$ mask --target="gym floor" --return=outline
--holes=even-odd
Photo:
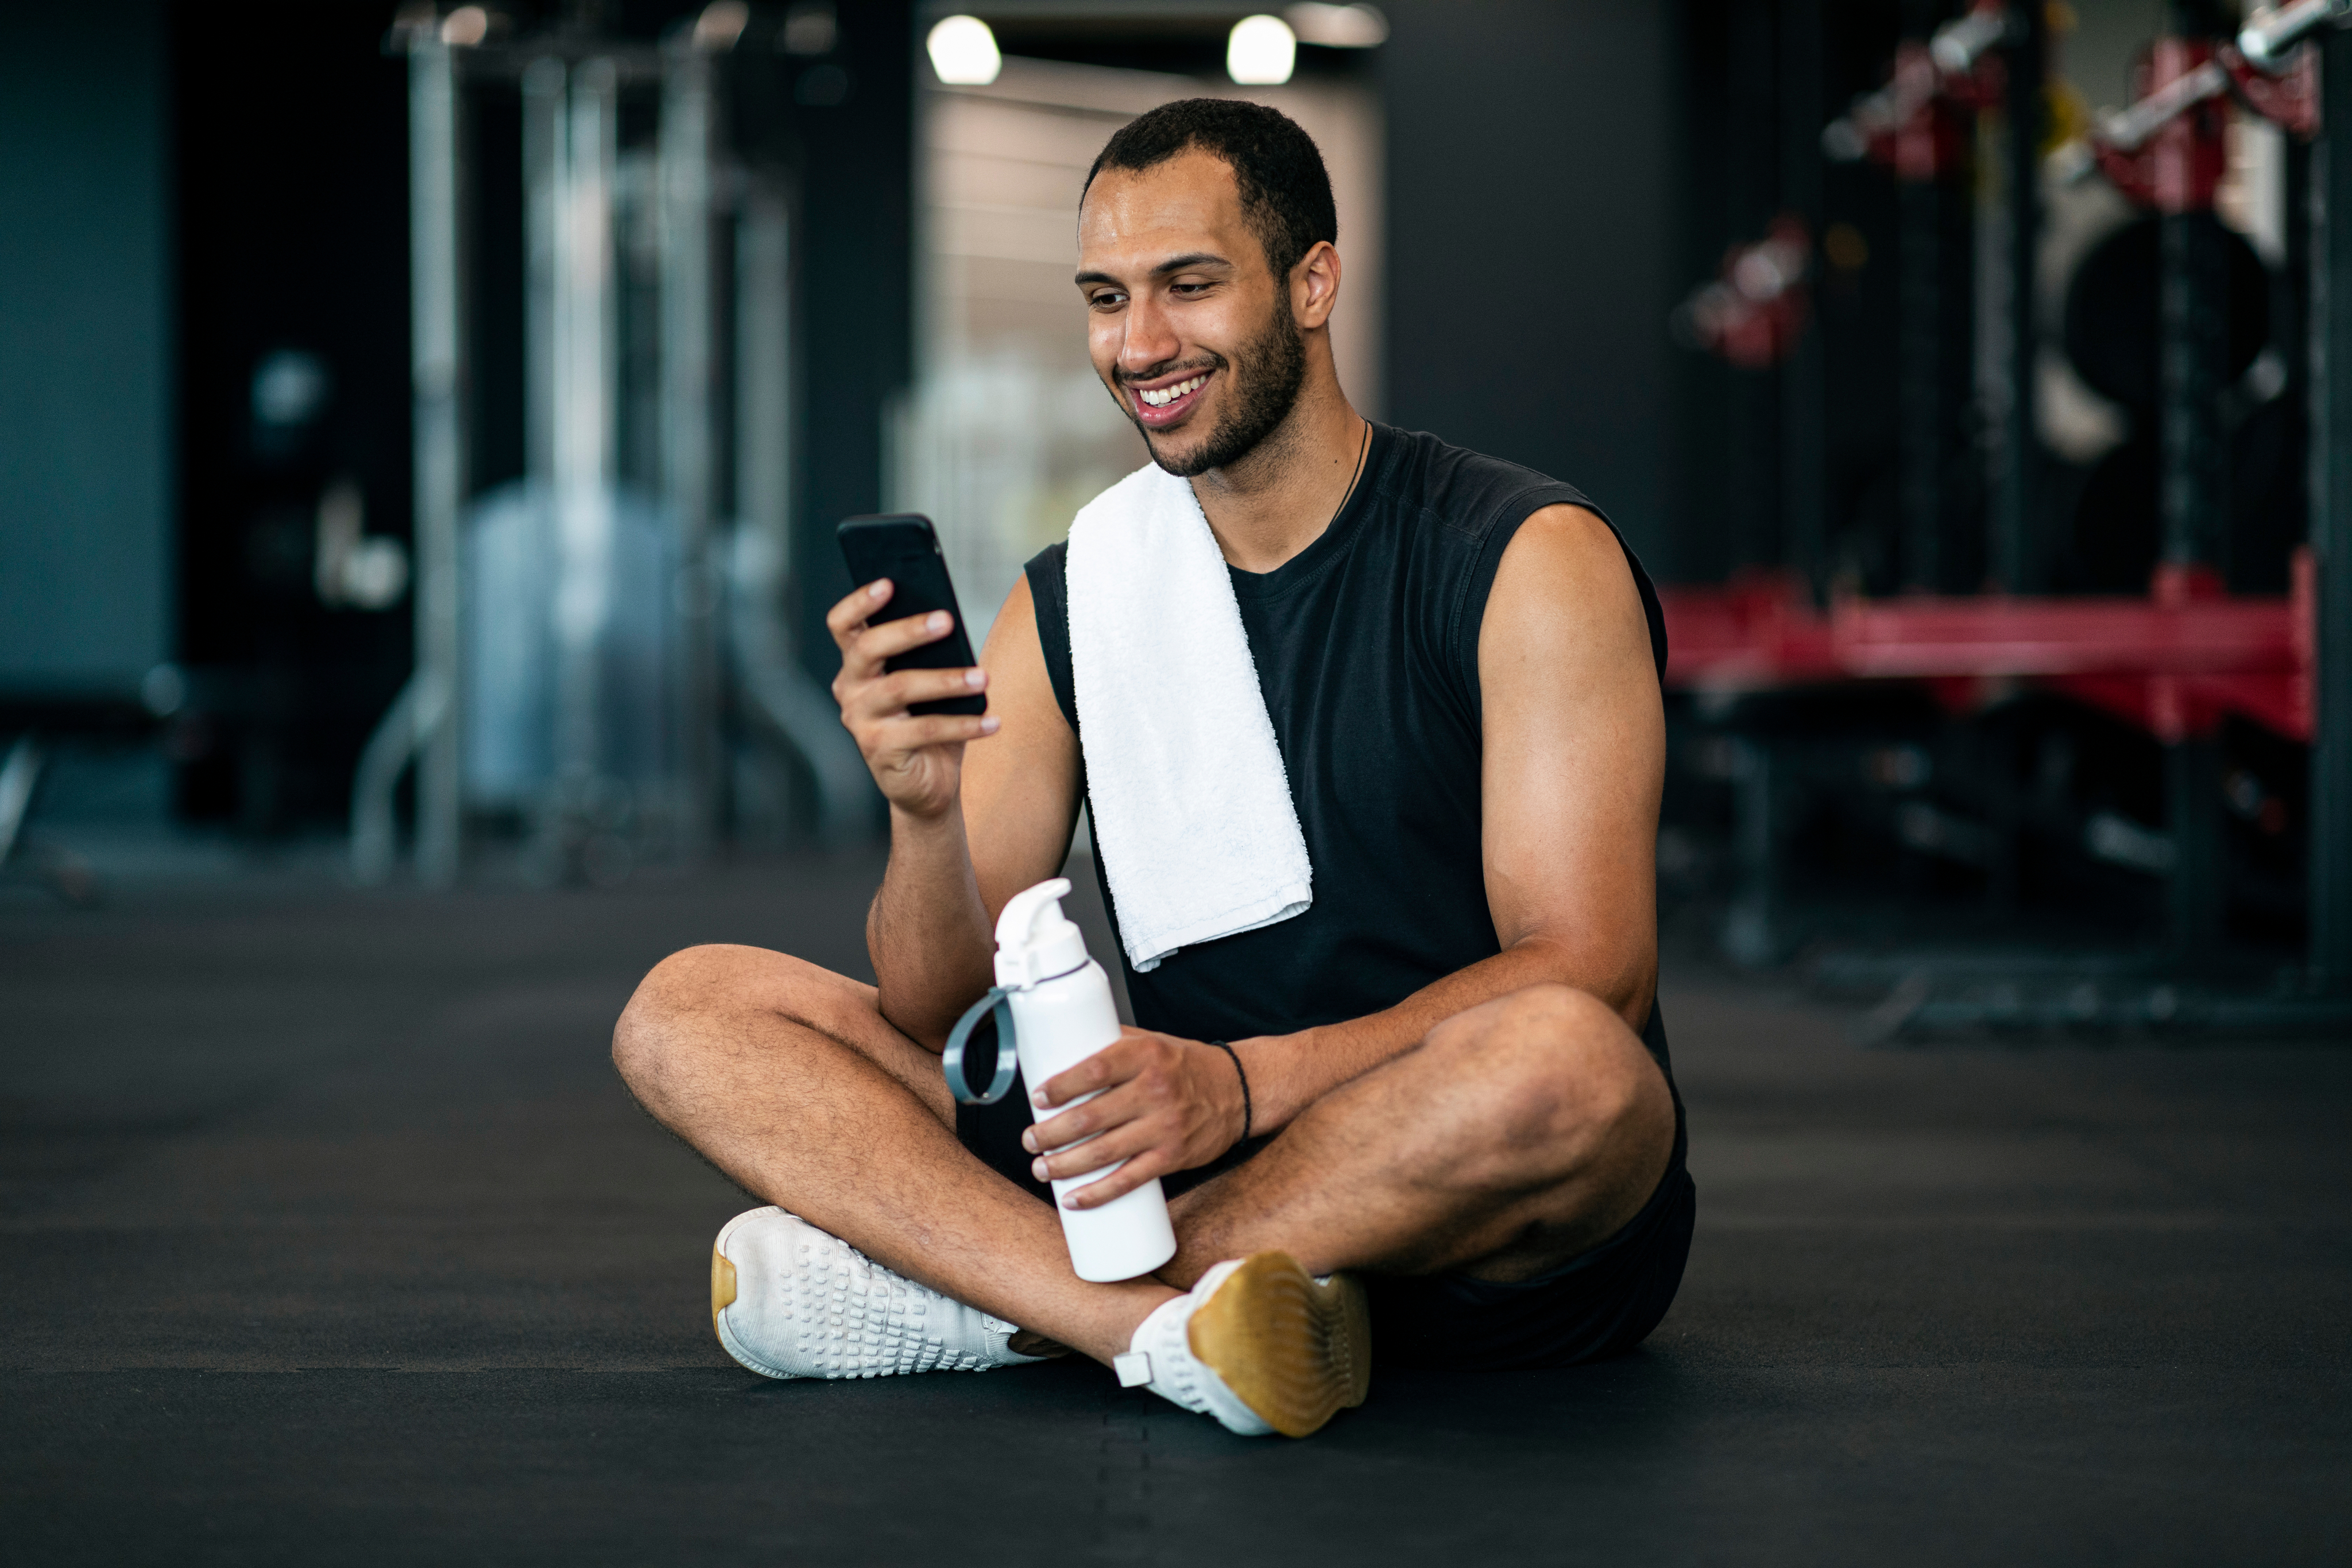
[[[1581,1370],[1470,1377],[1391,1375],[1312,1440],[1237,1439],[1085,1364],[847,1384],[767,1383],[732,1366],[709,1332],[709,1241],[745,1198],[635,1109],[606,1061],[609,1026],[639,974],[668,950],[705,939],[760,942],[862,974],[861,917],[873,861],[782,862],[607,894],[355,894],[318,879],[125,894],[79,913],[12,891],[0,911],[0,1538],[8,1562],[634,1563],[693,1556],[791,1564],[1263,1563],[1306,1550],[1339,1562],[2340,1563],[2352,1559],[2352,1053],[2338,1046],[1855,1048],[1848,1014],[1679,958],[1663,986],[1690,1119],[1700,1227],[1679,1302],[1642,1352]]]

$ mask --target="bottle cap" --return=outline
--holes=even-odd
[[[1084,967],[1089,958],[1080,929],[1063,915],[1059,901],[1072,891],[1068,879],[1056,877],[1018,893],[1005,905],[996,924],[995,977],[1001,987],[1024,987],[1065,975]]]

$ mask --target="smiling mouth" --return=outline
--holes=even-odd
[[[1173,424],[1184,417],[1197,402],[1202,388],[1213,373],[1213,370],[1196,372],[1180,381],[1160,387],[1133,389],[1137,417],[1147,428],[1159,429]]]
[[[1165,388],[1140,392],[1138,395],[1144,403],[1156,408],[1164,406],[1198,389],[1207,380],[1207,373],[1203,372],[1185,381]]]

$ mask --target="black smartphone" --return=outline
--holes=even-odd
[[[886,577],[895,585],[891,598],[877,612],[877,619],[889,622],[944,610],[954,619],[946,637],[887,660],[884,670],[968,668],[977,664],[947,568],[930,521],[919,514],[853,517],[840,523],[836,535],[854,584],[860,587]],[[985,693],[911,704],[907,711],[912,715],[983,715],[987,710]]]

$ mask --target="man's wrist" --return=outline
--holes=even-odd
[[[960,798],[951,797],[944,805],[933,811],[919,811],[894,800],[889,803],[889,824],[894,840],[901,834],[919,837],[939,833],[953,825],[960,825],[961,819]]]
[[[1247,1071],[1231,1043],[1222,1040],[1209,1041],[1211,1048],[1230,1060],[1234,1077],[1235,1092],[1238,1096],[1238,1122],[1234,1139],[1234,1143],[1246,1142],[1253,1134],[1255,1130],[1251,1088]],[[1228,1100],[1229,1108],[1233,1108],[1233,1102]]]
[[[1235,1062],[1248,1081],[1250,1098],[1250,1136],[1260,1137],[1282,1129],[1305,1105],[1292,1103],[1293,1092],[1286,1082],[1289,1075],[1283,1069],[1298,1056],[1291,1048],[1311,1030],[1296,1035],[1251,1037],[1228,1042]]]
[[[891,802],[888,865],[867,921],[868,947],[886,1020],[936,1052],[961,1009],[990,984],[989,922],[977,895],[960,810],[952,800],[950,808],[935,816],[919,814]]]

